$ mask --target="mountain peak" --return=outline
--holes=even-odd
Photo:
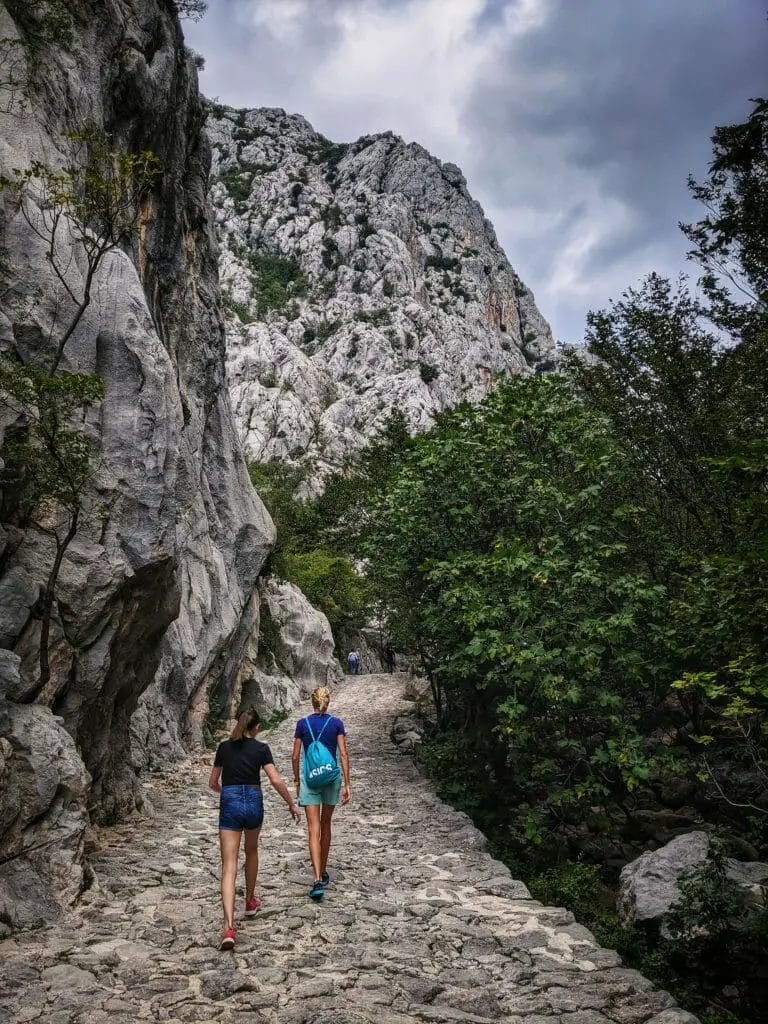
[[[397,407],[415,431],[429,429],[435,414],[464,400],[478,400],[491,388],[496,375],[527,374],[549,361],[553,347],[551,332],[528,289],[512,269],[480,205],[470,196],[461,169],[391,132],[364,136],[351,143],[334,143],[315,131],[305,118],[277,109],[235,110],[214,105],[207,125],[213,148],[212,199],[221,246],[220,267],[227,323],[229,376],[236,414],[247,452],[253,459],[316,460],[321,475],[360,447]]]

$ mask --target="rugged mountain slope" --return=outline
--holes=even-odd
[[[460,170],[390,133],[362,138],[350,145],[335,145],[316,133],[304,118],[273,109],[237,111],[215,105],[208,121],[215,175],[211,192],[221,247],[220,269],[227,313],[228,374],[237,422],[248,456],[296,461],[319,456],[320,469],[338,463],[372,434],[393,407],[403,411],[414,430],[427,429],[436,411],[486,394],[495,374],[525,374],[546,364],[554,348],[550,330],[528,289],[511,268],[479,204],[471,198]]]
[[[207,201],[209,154],[196,78],[172,4],[164,0],[74,0],[55,8],[72,14],[72,34],[38,50],[27,102],[20,90],[0,96],[0,168],[4,174],[38,160],[54,171],[76,158],[69,134],[90,123],[105,131],[118,152],[154,151],[163,173],[144,200],[139,240],[108,255],[95,278],[92,302],[65,351],[61,371],[98,373],[107,394],[86,416],[85,428],[98,445],[96,483],[100,514],[82,526],[64,559],[52,632],[50,686],[30,705],[40,634],[40,596],[53,556],[52,538],[14,512],[12,495],[5,495],[0,533],[0,857],[0,913],[23,890],[42,913],[57,888],[70,898],[79,888],[88,804],[107,816],[129,810],[137,797],[135,767],[177,753],[198,736],[213,687],[229,699],[240,674],[239,658],[258,624],[256,579],[274,536],[272,523],[248,482],[226,386],[215,245]],[[39,212],[28,203],[25,217],[11,192],[0,197],[0,355],[34,367],[47,366],[69,302],[46,257],[44,242],[29,228]],[[0,3],[0,37],[25,39],[48,13],[47,0],[31,4]],[[83,290],[83,253],[64,229],[57,240],[59,264],[74,295]],[[8,402],[0,404],[0,443],[25,422]],[[129,734],[132,717],[135,743],[132,756]]]

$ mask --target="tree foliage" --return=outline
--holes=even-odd
[[[53,540],[55,552],[40,602],[41,633],[39,651],[39,676],[29,696],[32,700],[45,690],[50,678],[49,638],[59,573],[66,550],[89,512],[94,508],[92,488],[94,469],[95,443],[87,431],[76,425],[77,417],[103,398],[103,383],[98,376],[86,374],[63,374],[55,376],[7,360],[0,363],[0,394],[3,404],[16,418],[16,424],[7,431],[2,450],[3,521],[17,520],[22,524],[30,523]]]
[[[624,454],[605,422],[557,377],[505,382],[480,406],[461,409],[442,418],[438,430],[418,443],[375,510],[377,524],[367,541],[371,584],[393,610],[392,629],[405,648],[420,651],[433,681],[443,725],[468,730],[492,763],[493,782],[530,803],[541,800],[558,819],[578,803],[585,806],[632,791],[649,773],[638,727],[649,695],[667,669],[663,583],[644,565],[642,521],[647,513],[634,490]],[[532,838],[540,838],[532,818],[526,826]]]
[[[417,441],[373,500],[365,537],[370,587],[386,601],[392,631],[403,647],[419,653],[433,683],[439,725],[424,753],[443,793],[474,814],[506,857],[541,865],[563,855],[619,848],[637,832],[641,814],[664,804],[666,787],[684,783],[686,813],[720,826],[764,851],[768,846],[768,399],[768,182],[766,101],[759,99],[746,123],[716,129],[711,172],[691,189],[706,209],[701,221],[683,226],[702,274],[699,290],[653,275],[587,320],[588,359],[577,353],[563,365],[564,376],[502,383],[481,405],[443,415],[432,433]],[[724,1005],[729,1022],[752,1020],[764,1000],[765,921],[746,925],[718,857],[686,883],[664,942],[634,933],[607,939],[699,1011]],[[576,865],[541,876],[541,885],[559,888],[574,905],[588,904],[594,874]],[[725,948],[738,948],[737,995],[723,996]]]
[[[115,151],[107,134],[90,126],[68,136],[72,146],[72,163],[56,171],[39,161],[0,177],[0,189],[14,197],[30,229],[45,244],[45,257],[56,277],[69,308],[58,326],[56,347],[52,358],[51,373],[55,373],[61,362],[65,349],[91,302],[94,279],[105,256],[119,246],[133,244],[142,213],[142,204],[158,173],[157,159],[148,150],[136,154]],[[86,268],[80,283],[71,272],[73,246],[83,257]]]
[[[93,503],[91,490],[95,449],[90,435],[75,424],[82,412],[102,398],[104,386],[98,377],[88,374],[58,372],[68,344],[91,303],[94,280],[105,256],[120,245],[132,245],[142,213],[142,203],[157,174],[157,162],[150,152],[134,154],[115,151],[107,134],[91,126],[69,136],[73,162],[55,170],[38,161],[0,177],[0,188],[13,198],[34,235],[43,242],[45,258],[59,284],[60,294],[50,332],[52,353],[48,368],[5,361],[0,372],[0,394],[16,425],[5,436],[3,447],[4,500],[14,505],[5,511],[31,523],[54,541],[54,555],[40,603],[39,676],[32,691],[33,698],[44,692],[50,679],[49,640],[58,580],[64,556]],[[37,353],[38,363],[48,362],[48,353]],[[12,274],[11,263],[3,263],[3,274]],[[26,15],[34,15],[38,5],[32,5]],[[41,12],[45,19],[54,6]]]

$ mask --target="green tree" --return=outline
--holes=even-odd
[[[91,302],[93,282],[104,257],[119,246],[132,243],[142,214],[142,204],[157,172],[156,160],[151,153],[129,154],[114,151],[107,135],[92,126],[70,136],[74,162],[57,172],[38,162],[0,178],[0,188],[13,197],[32,232],[45,243],[45,257],[64,292],[65,310],[55,318],[50,335],[55,347],[48,370],[11,362],[4,363],[0,375],[1,399],[17,422],[3,445],[5,496],[13,495],[12,513],[54,539],[55,552],[40,603],[41,630],[39,658],[40,671],[32,699],[44,691],[50,679],[49,642],[58,579],[65,554],[92,505],[90,486],[94,470],[94,445],[87,432],[74,426],[75,416],[101,399],[104,386],[98,377],[89,374],[57,373],[66,348]],[[73,250],[81,257],[85,269],[80,287],[71,273]]]
[[[338,647],[344,646],[345,637],[359,628],[365,618],[366,595],[363,581],[347,557],[321,549],[313,549],[308,551],[288,554],[284,560],[287,578],[298,586],[312,604],[327,616]]]
[[[54,541],[55,552],[40,602],[41,632],[39,650],[39,678],[28,698],[33,700],[44,691],[50,679],[49,646],[50,630],[56,597],[56,587],[64,555],[86,516],[95,508],[92,492],[95,444],[88,432],[73,425],[76,416],[103,398],[103,384],[99,377],[86,374],[65,374],[55,376],[4,360],[0,365],[0,392],[4,405],[16,415],[17,423],[7,431],[2,451],[3,520],[16,519],[23,524],[30,523]]]
[[[112,148],[110,138],[98,128],[89,127],[69,136],[73,149],[73,163],[56,171],[36,160],[26,169],[14,169],[9,176],[0,176],[0,188],[16,199],[19,209],[33,233],[45,243],[45,256],[70,304],[69,311],[57,326],[57,340],[50,369],[51,374],[55,374],[62,360],[66,346],[91,303],[93,282],[104,257],[121,245],[133,244],[142,215],[146,213],[146,198],[158,172],[157,160],[149,150],[136,154],[118,152]],[[73,246],[82,255],[85,267],[81,284],[76,283],[71,271]]]
[[[607,310],[589,316],[587,344],[597,363],[571,359],[570,371],[579,391],[610,420],[643,482],[645,499],[667,544],[651,548],[649,561],[670,587],[670,622],[675,638],[674,685],[681,712],[676,735],[709,793],[740,820],[768,813],[768,643],[761,611],[768,595],[768,536],[766,498],[768,459],[768,340],[766,310],[768,279],[768,226],[766,133],[768,106],[760,99],[745,124],[717,128],[713,137],[714,159],[706,182],[690,186],[707,211],[704,219],[683,227],[693,246],[689,256],[702,267],[703,299],[694,299],[686,289],[652,275],[640,289],[631,290]]]
[[[6,113],[13,112],[17,95],[27,96],[32,81],[45,69],[45,50],[50,46],[69,47],[73,40],[73,20],[65,0],[3,0],[3,5],[14,20],[18,30],[18,35],[0,37],[0,107]]]
[[[557,378],[504,382],[484,403],[443,416],[435,432],[418,441],[375,508],[376,525],[368,537],[369,586],[384,597],[390,609],[392,632],[406,649],[418,651],[430,673],[443,726],[461,729],[488,756],[497,786],[509,789],[509,803],[538,800],[558,819],[575,805],[622,799],[649,773],[638,727],[649,701],[660,699],[665,663],[664,585],[645,571],[641,557],[643,514],[624,456],[605,422]]]
[[[716,128],[712,137],[713,158],[707,178],[700,183],[689,177],[689,186],[693,195],[706,208],[707,214],[697,222],[680,225],[692,245],[689,257],[703,269],[702,283],[711,301],[713,312],[721,326],[729,329],[741,338],[765,330],[768,313],[768,170],[768,100],[762,98],[754,101],[754,108],[745,122]]]

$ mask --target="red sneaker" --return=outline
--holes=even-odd
[[[261,908],[262,904],[261,900],[258,896],[254,896],[246,902],[245,916],[247,917],[254,916]]]
[[[233,928],[229,928],[224,931],[219,946],[220,951],[228,951],[233,949],[235,945],[235,932]]]

